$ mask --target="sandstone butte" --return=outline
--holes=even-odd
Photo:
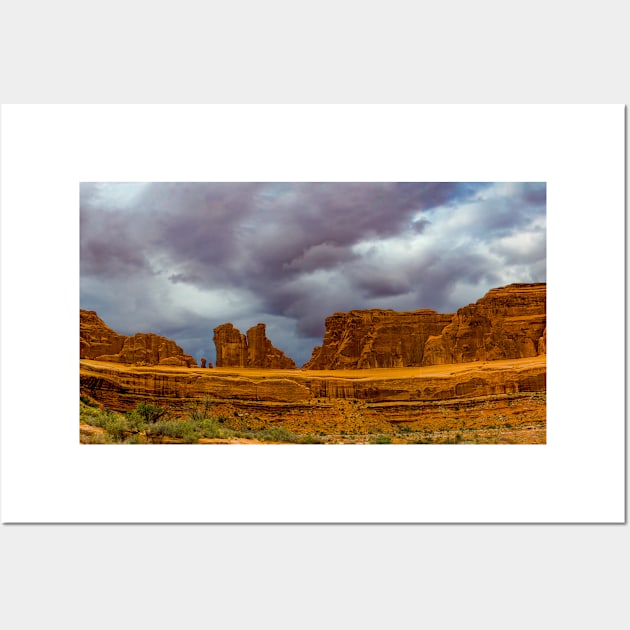
[[[138,333],[132,336],[121,335],[106,325],[95,312],[81,309],[80,314],[80,359],[89,359],[133,365],[148,366],[155,366],[196,367],[197,363],[193,357],[184,353],[182,349],[172,340],[150,333]]]
[[[475,303],[461,308],[454,314],[442,314],[429,310],[402,312],[374,309],[335,314],[327,318],[323,345],[315,348],[311,358],[302,368],[309,370],[323,370],[425,366],[535,357],[546,354],[546,283],[531,284],[514,284],[490,290],[486,295]]]
[[[214,341],[216,348],[216,367],[235,367],[285,369],[291,369],[296,368],[294,361],[272,345],[271,341],[266,336],[266,324],[260,323],[249,329],[245,336],[229,322],[214,328]]]

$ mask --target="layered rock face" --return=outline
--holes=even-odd
[[[282,351],[274,347],[270,341],[266,336],[266,328],[265,324],[259,323],[247,331],[247,367],[254,367],[267,368],[290,369],[297,367],[293,360],[285,355]]]
[[[94,359],[98,356],[105,355],[113,355],[119,353],[124,344],[126,337],[117,333],[103,322],[95,311],[91,311],[80,309],[80,358]]]
[[[305,369],[324,370],[350,368],[378,368],[420,366],[477,361],[531,357],[546,353],[546,283],[536,284],[515,284],[491,290],[480,300],[459,310],[454,314],[441,314],[427,310],[408,312],[373,310],[338,313],[326,319],[326,330],[322,346],[314,349],[312,359],[304,365]]]
[[[312,357],[303,367],[307,369],[323,370],[351,368],[380,368],[418,366],[422,364],[425,343],[430,336],[439,335],[443,329],[452,319],[452,314],[442,314],[429,310],[420,310],[412,312],[399,312],[373,309],[346,313],[337,313],[326,319],[326,330],[322,346],[314,349]]]
[[[264,372],[255,371],[232,374],[208,370],[163,370],[158,367],[137,367],[82,363],[80,370],[81,393],[89,395],[109,408],[116,410],[131,410],[139,401],[150,401],[170,407],[184,409],[188,403],[210,396],[215,401],[236,401],[258,407],[262,404],[283,402],[289,404],[304,403],[322,398],[361,400],[374,403],[389,402],[442,401],[463,398],[546,391],[546,362],[544,356],[527,359],[477,363],[444,367],[420,368],[364,377],[362,372],[355,372],[356,376],[316,375],[299,369],[280,378],[276,375],[266,376]]]
[[[458,310],[449,325],[445,327],[441,334],[429,339],[426,344],[422,365],[429,365],[533,357],[539,354],[546,354],[546,284],[514,284],[504,287],[493,289],[475,303]]]
[[[106,325],[98,316],[95,311],[87,311],[82,309],[80,313],[80,357],[95,360],[138,365],[164,365],[193,367],[197,365],[193,357],[184,353],[182,349],[172,340],[150,333],[138,333],[132,336],[120,335]]]
[[[241,334],[239,330],[230,323],[226,323],[219,326],[214,329],[214,341],[216,348],[216,367],[243,367],[247,365],[247,340],[245,335]]]
[[[248,330],[246,336],[230,323],[220,325],[214,329],[214,341],[216,348],[216,367],[241,367],[287,369],[291,369],[296,367],[295,363],[280,350],[274,347],[271,342],[266,336],[266,328],[265,324],[260,323]]]

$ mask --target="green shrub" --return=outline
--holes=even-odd
[[[370,443],[375,444],[390,444],[392,440],[391,441],[391,437],[384,435],[378,435],[371,438]]]
[[[208,417],[195,424],[196,425],[201,437],[212,438],[221,438],[225,436],[226,432],[223,428],[218,426],[217,418],[212,417]]]
[[[88,424],[102,428],[105,428],[106,424],[119,416],[112,411],[89,407],[81,405],[80,414],[80,420]]]
[[[85,432],[81,431],[81,443],[88,444],[102,444],[106,443],[105,435],[99,432]]]
[[[151,403],[139,402],[134,410],[143,420],[143,421],[149,424],[153,424],[157,422],[167,414],[167,410]]]
[[[126,416],[126,423],[129,430],[134,431],[141,432],[146,430],[147,423],[144,418],[136,409],[132,411],[127,413]]]
[[[159,421],[146,427],[146,435],[151,438],[160,437],[169,437],[177,439],[181,439],[187,442],[192,442],[197,441],[198,435],[195,424],[190,421]]]
[[[300,436],[291,432],[284,427],[280,426],[276,427],[272,427],[256,434],[256,437],[262,441],[284,442],[289,443],[296,443],[300,441]]]
[[[104,426],[107,435],[115,442],[123,442],[127,428],[123,418],[115,414],[111,414],[106,420]]]
[[[199,401],[189,404],[187,408],[188,414],[190,419],[196,422],[199,422],[211,416],[212,407],[216,404],[209,396],[205,396]]]
[[[307,434],[300,437],[299,442],[301,444],[322,444],[323,442],[324,441],[319,438],[311,434]]]
[[[80,395],[80,401],[84,404],[90,407],[98,407],[98,404],[93,399],[86,395]]]

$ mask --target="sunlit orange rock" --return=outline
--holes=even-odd
[[[137,333],[132,336],[121,335],[117,333],[103,322],[94,311],[80,310],[80,357],[90,359],[136,365],[164,365],[190,367],[198,365],[193,357],[184,353],[182,349],[172,340],[150,333]]]
[[[312,357],[303,367],[307,369],[319,370],[353,368],[380,368],[418,366],[422,364],[424,346],[428,338],[433,335],[439,335],[443,329],[451,320],[452,314],[442,314],[429,310],[420,310],[412,312],[398,312],[391,310],[354,310],[347,313],[337,313],[326,319],[326,330],[322,346],[314,349]]]
[[[531,357],[546,353],[546,284],[513,284],[507,286],[490,290],[486,295],[475,303],[459,309],[450,322],[440,334],[427,340],[422,365],[430,365]]]
[[[409,312],[397,312],[389,310],[366,310],[337,313],[326,319],[326,330],[322,345],[315,348],[311,359],[304,365],[304,369],[319,370],[354,368],[404,367],[530,357],[546,353],[546,284],[515,284],[491,290],[477,302],[460,309],[454,314],[441,314],[428,310]]]
[[[216,348],[216,367],[246,367],[287,369],[296,368],[295,363],[280,350],[274,347],[271,342],[266,336],[266,328],[265,324],[260,323],[248,330],[246,336],[230,323],[226,323],[214,328],[214,341]]]

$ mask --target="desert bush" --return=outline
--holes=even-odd
[[[167,410],[157,405],[151,403],[139,402],[134,411],[141,417],[143,421],[149,424],[153,424],[157,422],[167,414]]]
[[[146,430],[147,424],[144,417],[134,409],[133,411],[127,413],[125,418],[127,426],[131,431],[141,432]]]
[[[105,434],[98,432],[99,433],[93,432],[85,432],[81,431],[81,443],[88,444],[102,444],[106,443]]]
[[[148,438],[169,437],[183,440],[186,442],[195,442],[198,438],[197,430],[193,422],[187,421],[168,420],[166,421],[159,421],[146,427],[146,434]]]
[[[373,444],[390,444],[392,440],[391,437],[384,435],[376,435],[371,438],[370,443]]]
[[[192,403],[187,406],[188,415],[191,421],[199,422],[212,416],[211,410],[215,403],[211,397],[205,396],[199,401]]]
[[[299,442],[301,444],[322,444],[323,440],[318,437],[311,434],[307,434],[300,437]]]
[[[218,424],[218,419],[214,417],[206,417],[198,423],[196,425],[201,437],[212,438],[224,438],[227,432]]]
[[[118,416],[114,412],[97,408],[89,407],[82,404],[80,410],[80,420],[88,424],[102,428],[105,428],[106,424]]]
[[[110,414],[106,420],[104,426],[107,435],[115,442],[123,442],[127,429],[124,419],[116,414]]]
[[[272,427],[256,433],[256,437],[262,441],[268,441],[292,443],[296,443],[300,441],[300,436],[291,432],[284,427],[280,426],[276,427]]]

